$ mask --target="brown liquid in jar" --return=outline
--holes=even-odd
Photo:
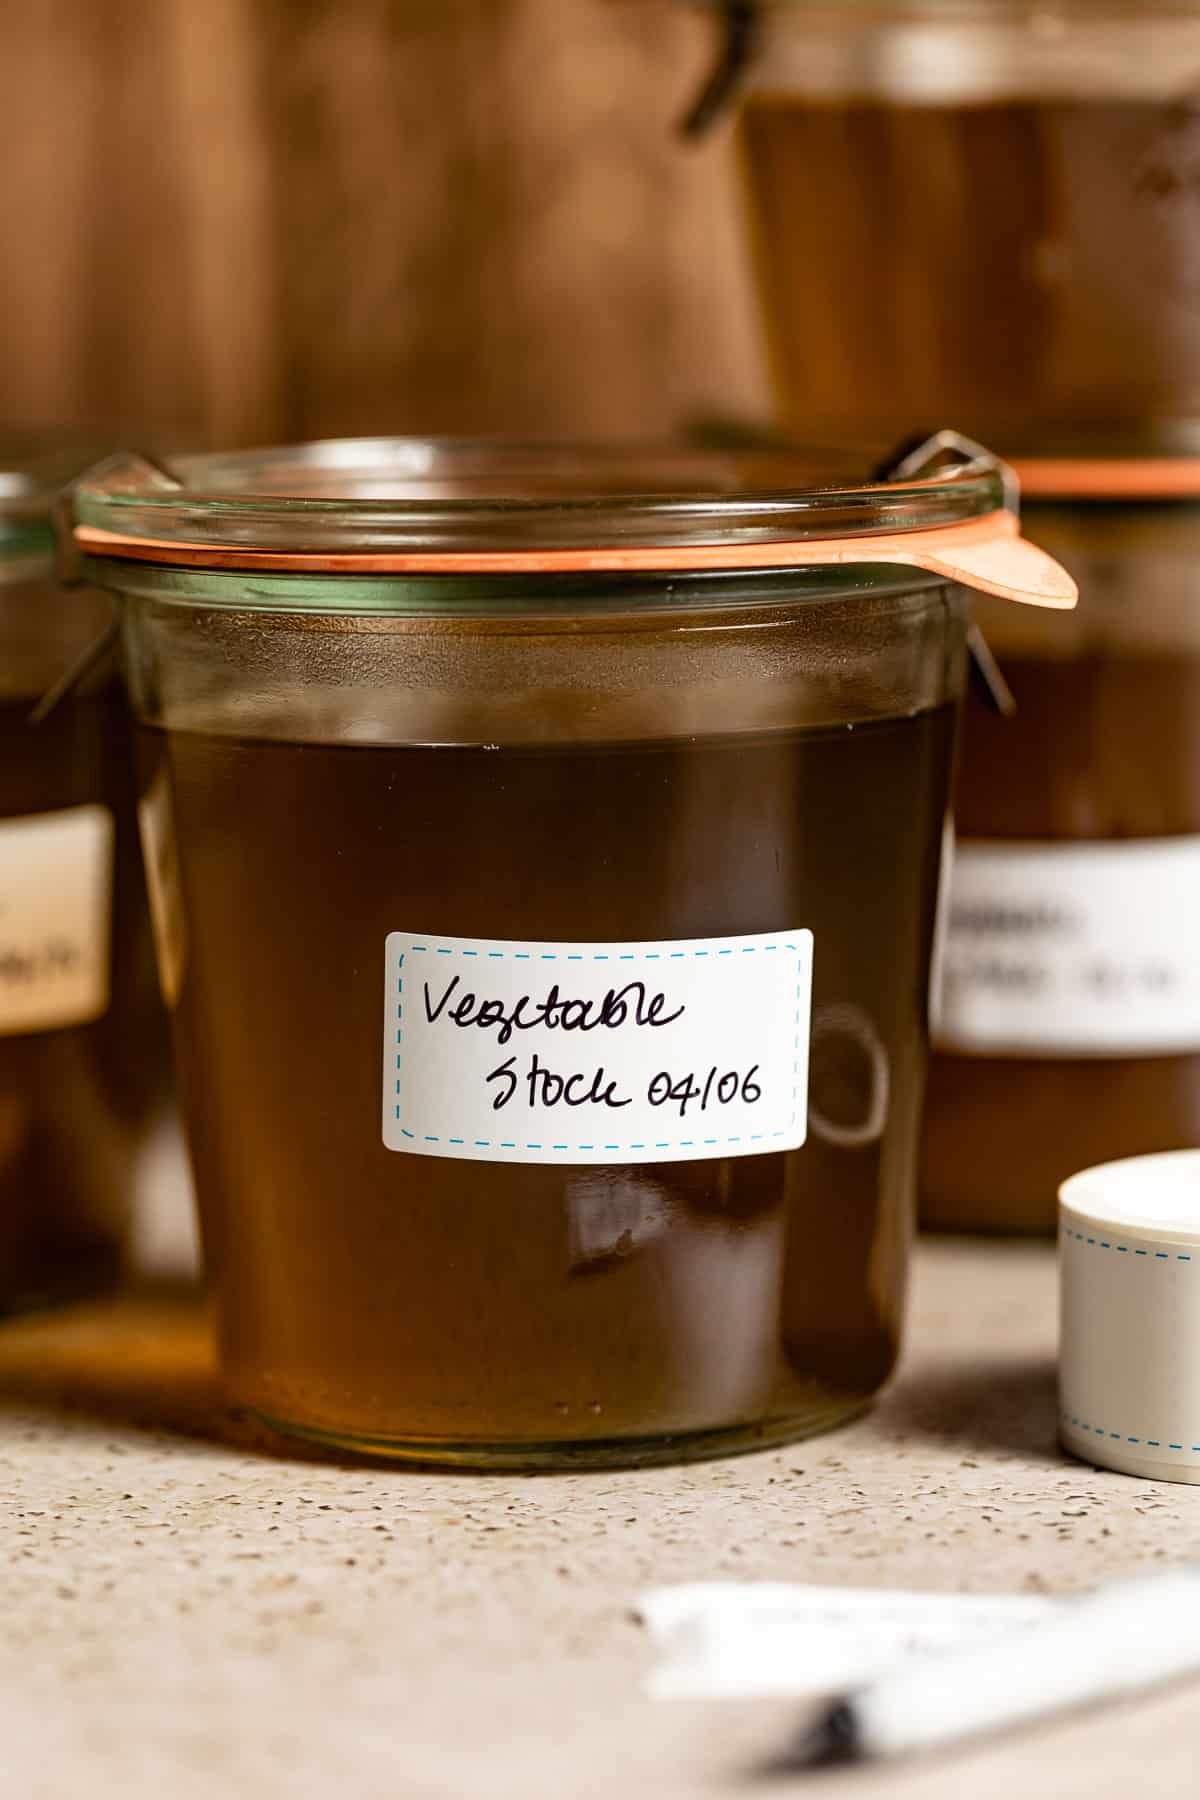
[[[1190,213],[1200,117],[1190,103],[1049,98],[966,105],[826,101],[770,91],[752,97],[742,113],[741,138],[755,267],[781,419],[810,433],[814,417],[839,428],[879,426],[897,434],[946,422],[984,436],[1043,421],[1184,416],[1200,413],[1200,343],[1194,325],[1200,278]]]
[[[731,1445],[827,1424],[871,1395],[894,1363],[925,1051],[926,969],[953,715],[945,706],[912,717],[824,729],[651,742],[476,748],[297,743],[147,730],[149,770],[169,773],[188,939],[174,1026],[231,1393],[270,1419],[336,1441],[477,1460],[481,1445],[536,1461],[538,1445],[654,1456],[678,1433]],[[807,1146],[792,1153],[614,1167],[515,1166],[397,1155],[381,1143],[379,1101],[385,936],[395,928],[494,937],[621,940],[760,932],[788,925],[814,930],[814,1019],[831,1006],[860,1008],[887,1049],[891,1102],[882,1136],[859,1146],[831,1142],[812,1117]],[[853,1136],[879,1076],[856,1043],[833,1032],[814,1050],[810,1108]]]
[[[137,835],[130,730],[119,688],[114,681],[99,692],[67,699],[37,728],[29,724],[34,695],[0,703],[0,821],[100,802],[112,808],[115,828],[112,901],[110,1005],[94,1023],[0,1035],[0,1312],[87,1290],[113,1278],[120,1266],[135,1154],[149,1116],[166,1095],[166,1046],[153,962]],[[21,980],[21,974],[0,964],[0,980]]]
[[[1109,651],[1064,658],[1001,657],[1019,712],[1008,721],[972,697],[964,708],[956,816],[961,838],[1057,842],[1157,838],[1200,832],[1200,659],[1183,654],[1122,654]],[[931,1058],[921,1181],[921,1222],[940,1228],[1042,1232],[1055,1229],[1058,1184],[1081,1168],[1126,1155],[1188,1147],[1200,1140],[1200,1055],[1062,1059],[936,1054]]]

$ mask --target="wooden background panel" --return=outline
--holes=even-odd
[[[700,414],[759,409],[764,393],[728,139],[690,150],[673,137],[673,122],[704,66],[710,43],[703,20],[670,0],[61,0],[5,0],[0,10],[0,420],[85,425],[206,442],[258,442],[327,433],[414,430],[664,432]]]

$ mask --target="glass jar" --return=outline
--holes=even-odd
[[[113,656],[106,657],[36,724],[33,710],[73,662],[110,629],[111,601],[98,591],[65,594],[56,584],[51,510],[57,487],[81,466],[80,451],[28,440],[0,444],[0,1005],[0,1313],[93,1289],[114,1277],[120,1264],[135,1159],[167,1080],[168,1058],[138,852],[131,732]]]
[[[927,974],[968,579],[1070,602],[1062,572],[1020,540],[990,465],[890,487],[811,486],[837,469],[700,455],[373,440],[179,462],[170,476],[134,461],[99,471],[75,491],[84,572],[118,594],[130,691],[142,731],[142,810],[156,843],[164,972],[229,1392],[280,1430],[386,1455],[483,1465],[639,1462],[749,1447],[826,1427],[862,1406],[893,1367],[900,1328],[925,1047]]]
[[[791,429],[887,430],[945,415],[994,443],[1034,421],[1136,419],[1200,412],[1200,221],[1194,170],[1200,150],[1200,5],[1176,0],[763,0],[739,132],[752,242],[779,416]]]
[[[1052,1232],[1059,1184],[1077,1169],[1143,1152],[1189,1147],[1200,1140],[1200,731],[1200,457],[1146,453],[1126,441],[1124,448],[1019,463],[1029,530],[1078,575],[1084,604],[1046,630],[1040,615],[979,600],[977,613],[1016,699],[1016,715],[1007,720],[972,696],[965,708],[955,811],[958,831],[928,1096],[921,1185],[923,1221],[935,1227]]]

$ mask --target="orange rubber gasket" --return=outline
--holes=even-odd
[[[1200,498],[1200,457],[1150,457],[1121,459],[1090,458],[1037,458],[1012,462],[1025,498],[1143,500]]]
[[[1073,606],[1077,596],[1074,582],[1051,558],[1020,537],[1016,515],[1000,510],[948,527],[832,539],[729,544],[466,551],[278,551],[127,536],[84,524],[75,527],[74,538],[81,551],[99,556],[205,570],[372,574],[444,574],[686,572],[879,563],[910,565],[1008,598],[1055,607]]]

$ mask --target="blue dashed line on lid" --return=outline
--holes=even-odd
[[[1099,1240],[1080,1231],[1064,1226],[1063,1237],[1106,1250],[1115,1250],[1119,1253],[1128,1254],[1171,1262],[1191,1263],[1194,1259],[1192,1253],[1175,1253],[1160,1251],[1152,1252],[1144,1248],[1117,1243],[1107,1240]]]
[[[1077,1415],[1065,1413],[1060,1415],[1064,1423],[1082,1432],[1139,1447],[1156,1448],[1166,1447],[1169,1451],[1182,1452],[1190,1451],[1194,1455],[1200,1455],[1200,1443],[1188,1444],[1184,1441],[1169,1441],[1165,1443],[1161,1440],[1151,1439],[1111,1430],[1103,1426],[1094,1426]]]

